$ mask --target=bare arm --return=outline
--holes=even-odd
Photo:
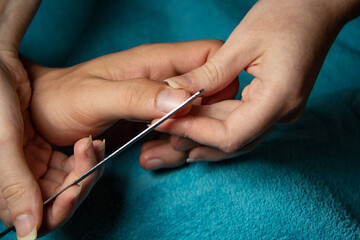
[[[0,50],[6,50],[17,51],[22,38],[24,34],[36,12],[41,1],[39,0],[2,0],[0,3]]]

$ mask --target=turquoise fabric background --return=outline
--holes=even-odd
[[[360,64],[360,19],[356,19],[345,26],[330,51],[316,83],[303,117],[293,124],[277,126],[272,134],[252,152],[232,160],[216,163],[197,163],[171,170],[151,172],[142,170],[138,163],[140,145],[135,146],[107,165],[104,176],[94,188],[91,194],[68,223],[42,239],[360,239]],[[48,0],[43,2],[21,45],[21,53],[35,61],[48,66],[68,66],[106,54],[127,49],[145,43],[181,41],[214,38],[225,40],[256,1],[220,0],[195,1],[189,0],[118,0],[94,1],[66,0],[60,1]],[[241,88],[250,82],[251,75],[240,73]],[[16,234],[12,233],[6,237],[13,240]]]

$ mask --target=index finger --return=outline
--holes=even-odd
[[[240,100],[232,100],[205,106],[201,109],[184,117],[168,121],[159,127],[159,130],[167,131],[173,134],[189,138],[199,143],[221,149],[223,152],[231,153],[236,151],[257,137],[261,135],[283,116],[283,96],[274,92],[270,89],[263,88],[261,79],[254,79],[252,83],[242,92],[247,96]]]
[[[107,55],[93,60],[90,62],[89,67],[92,73],[101,78],[104,78],[110,80],[122,80],[132,78],[147,78],[160,81],[176,75],[184,74],[204,64],[209,58],[213,56],[218,49],[222,46],[223,42],[219,40],[200,40],[196,41],[169,43],[146,44],[124,51]]]

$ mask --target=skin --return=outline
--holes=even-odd
[[[149,120],[162,116],[172,107],[190,96],[185,90],[176,90],[178,96],[175,102],[155,100],[163,90],[174,90],[160,81],[167,78],[186,73],[204,64],[222,45],[221,41],[211,40],[185,43],[146,45],[119,53],[106,56],[68,68],[60,69],[42,67],[28,60],[21,62],[18,56],[19,43],[40,2],[27,0],[9,1],[0,2],[0,141],[2,145],[0,152],[0,219],[8,226],[15,225],[18,238],[34,239],[38,231],[42,235],[63,224],[74,212],[87,195],[101,174],[99,171],[82,181],[81,186],[74,186],[62,194],[51,204],[44,209],[42,203],[64,186],[80,176],[104,157],[104,144],[98,140],[93,142],[86,138],[91,134],[98,135],[117,121],[123,118]],[[74,155],[69,157],[52,149],[50,144],[65,145],[74,144]],[[234,97],[224,93],[221,99]],[[191,108],[187,108],[182,114],[186,113]],[[170,106],[163,105],[169,102]]]
[[[188,157],[188,162],[199,161],[216,161],[232,157],[250,150],[269,134],[276,123],[289,123],[299,118],[303,112],[310,93],[329,49],[335,38],[345,23],[359,15],[360,11],[360,1],[331,0],[331,1],[263,0],[257,2],[232,33],[224,44],[214,56],[202,66],[181,76],[174,77],[166,80],[173,88],[181,88],[193,93],[203,88],[207,97],[220,94],[222,89],[228,87],[243,69],[255,77],[252,81],[242,92],[242,100],[228,100],[212,103],[204,102],[201,106],[193,107],[191,112],[182,118],[170,120],[161,125],[157,130],[174,134],[170,139],[159,142],[148,142],[143,146],[140,161],[141,165],[148,170],[147,163],[155,159],[161,160],[164,167],[176,166],[184,162],[184,158]]]
[[[43,209],[43,201],[80,176],[104,157],[104,147],[103,141],[79,138],[74,147],[74,155],[69,157],[57,151],[53,151],[49,142],[42,138],[33,125],[30,109],[30,101],[32,93],[27,73],[18,57],[18,49],[20,41],[38,6],[40,1],[4,1],[0,2],[0,120],[0,142],[2,146],[0,152],[0,219],[8,226],[15,225],[18,238],[32,239],[36,237],[37,231],[41,225],[40,236],[65,222],[74,212],[77,207],[84,199],[99,177],[102,171],[98,171],[82,182],[80,186],[73,186],[67,191],[60,195],[54,202]]]
[[[0,108],[1,144],[0,161],[1,219],[7,224],[15,223],[18,216],[25,214],[32,214],[37,230],[41,226],[48,231],[62,224],[72,213],[94,183],[97,177],[81,187],[80,195],[75,194],[79,188],[74,189],[62,198],[57,199],[50,209],[42,210],[42,200],[52,194],[55,188],[94,165],[101,157],[98,151],[101,142],[97,141],[90,145],[96,156],[88,157],[85,139],[79,140],[75,146],[75,155],[69,158],[50,149],[50,144],[71,144],[90,133],[99,134],[120,118],[137,118],[147,120],[160,117],[167,111],[158,109],[157,98],[161,91],[170,88],[158,82],[168,78],[170,86],[187,90],[179,90],[184,98],[204,87],[207,93],[201,104],[187,109],[182,114],[189,113],[185,117],[169,121],[158,129],[175,134],[169,139],[150,142],[143,146],[139,163],[146,169],[176,166],[184,162],[188,150],[190,160],[219,160],[249,150],[265,137],[275,123],[292,121],[300,117],[329,47],[342,26],[359,12],[359,1],[306,1],[264,0],[258,2],[234,31],[222,48],[220,42],[208,41],[199,43],[167,45],[147,45],[116,55],[110,55],[66,69],[50,69],[26,62],[27,72],[18,58],[18,45],[40,1],[1,1],[0,48]],[[236,77],[243,68],[256,78],[244,89],[241,100],[229,100],[235,95],[238,85]],[[149,165],[149,160],[159,159],[165,164],[161,166]],[[70,168],[59,167],[59,162],[73,162]],[[20,235],[25,236],[25,229],[17,228]],[[53,181],[56,186],[44,184]],[[51,173],[55,169],[60,170],[55,174]],[[66,209],[61,215],[60,208]]]
[[[81,191],[78,186],[74,186],[63,194],[50,205],[43,210],[42,202],[82,174],[104,156],[104,146],[100,149],[101,141],[94,141],[87,149],[85,145],[86,139],[79,140],[74,149],[75,155],[69,157],[52,149],[50,144],[40,136],[33,126],[30,114],[30,104],[31,88],[25,70],[16,55],[9,52],[2,52],[0,59],[0,91],[1,110],[0,116],[1,130],[0,173],[0,219],[8,226],[15,224],[18,238],[26,236],[34,229],[39,228],[43,221],[42,231],[46,232],[61,224],[72,215],[78,205],[86,196],[97,179],[96,174],[83,181]],[[31,216],[26,227],[16,220],[21,216]],[[92,155],[88,157],[87,151],[93,151]],[[79,194],[74,196],[79,190]]]
[[[103,150],[99,152],[101,141],[94,141],[93,148],[97,157],[85,157],[87,151],[84,147],[86,140],[85,136],[100,134],[120,119],[134,119],[149,120],[163,116],[168,110],[164,103],[170,103],[171,108],[185,100],[189,95],[185,90],[176,90],[178,98],[174,104],[169,101],[158,101],[157,97],[165,90],[175,90],[163,83],[164,79],[188,72],[202,65],[219,49],[223,42],[216,40],[199,41],[167,44],[144,45],[122,52],[108,55],[68,68],[47,68],[23,59],[25,81],[27,87],[21,94],[12,89],[0,92],[2,98],[7,92],[13,95],[2,108],[10,112],[5,114],[13,124],[17,122],[21,130],[17,136],[18,140],[11,150],[4,148],[0,153],[12,161],[6,161],[0,181],[4,186],[0,196],[0,218],[7,225],[16,224],[16,216],[30,213],[35,219],[35,225],[41,234],[47,233],[65,222],[70,217],[98,179],[96,175],[82,183],[80,195],[75,196],[80,186],[75,186],[59,196],[49,208],[42,209],[42,202],[68,183],[89,169],[103,157]],[[51,150],[51,144],[62,145],[75,144],[75,155],[70,157]],[[25,96],[31,96],[31,100],[21,111],[15,107]],[[226,90],[221,99],[234,97],[236,89]],[[18,58],[14,56],[13,60],[20,65],[7,71],[14,73],[23,67]],[[12,214],[20,205],[22,208],[17,215]],[[9,177],[16,180],[12,186],[9,182]],[[179,114],[185,114],[191,109],[189,107]],[[21,155],[15,162],[14,157],[16,153]],[[8,129],[2,129],[5,134],[9,133]],[[23,234],[21,230],[17,229],[17,234]]]
[[[151,120],[162,116],[190,96],[185,90],[176,90],[180,97],[174,106],[166,110],[158,108],[159,104],[164,104],[170,101],[158,101],[157,96],[164,90],[175,90],[170,87],[163,83],[164,79],[188,72],[205,63],[221,46],[222,42],[217,40],[200,41],[143,45],[129,50],[104,56],[69,68],[48,68],[29,62],[25,64],[31,82],[33,93],[31,104],[32,112],[32,118],[36,127],[44,137],[54,144],[59,145],[71,144],[77,139],[91,134],[96,136],[121,119],[130,119]],[[237,89],[237,81],[229,89],[225,89],[221,99],[229,99],[235,96]],[[191,109],[187,108],[182,114]],[[190,62],[188,56],[192,56]]]

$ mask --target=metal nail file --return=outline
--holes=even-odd
[[[202,89],[190,97],[170,112],[168,113],[156,122],[152,124],[147,128],[140,133],[125,144],[119,148],[102,160],[80,177],[56,193],[44,202],[43,205],[44,207],[52,201],[59,195],[72,186],[79,183],[106,163],[110,159],[111,159],[124,151],[142,138],[148,134],[161,124],[171,117],[186,106],[193,101],[205,91]],[[13,225],[0,233],[0,238],[4,237],[8,233],[11,231],[15,231],[15,227]]]

